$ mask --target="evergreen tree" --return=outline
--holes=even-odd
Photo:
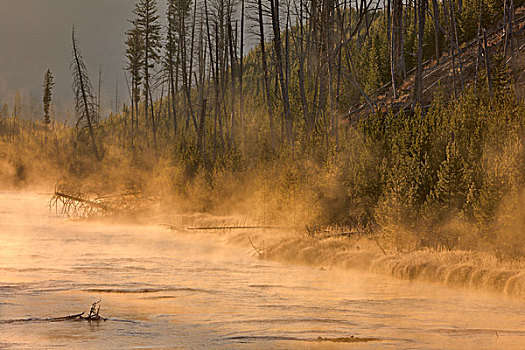
[[[0,111],[0,116],[5,117],[3,118],[7,118],[9,115],[9,107],[7,103],[5,103],[4,105],[3,103],[2,109]]]
[[[125,68],[131,75],[131,96],[132,100],[131,131],[131,145],[133,148],[134,142],[134,138],[135,132],[138,126],[138,121],[140,98],[140,92],[142,81],[142,75],[141,71],[143,66],[144,57],[143,40],[140,30],[135,28],[127,32],[126,51],[127,64]]]
[[[510,69],[507,65],[505,56],[501,52],[497,52],[493,57],[492,72],[492,81],[496,97],[497,98],[501,98],[509,94],[511,87],[512,74]]]
[[[417,197],[418,187],[416,180],[417,165],[413,158],[405,157],[401,157],[386,175],[387,179],[383,192],[375,208],[375,219],[387,236],[395,241],[398,247],[407,245],[415,242],[415,236],[406,234],[413,231],[418,217]]]
[[[54,85],[54,81],[53,76],[49,68],[45,74],[43,88],[44,86],[43,97],[44,116],[43,120],[46,125],[49,125],[51,121],[50,116],[50,110],[52,99],[52,89]]]
[[[438,173],[438,179],[432,195],[434,200],[444,209],[448,211],[453,210],[461,210],[464,206],[469,189],[468,173],[466,168],[466,164],[463,158],[459,153],[455,141],[451,141],[447,146],[446,153],[446,158],[441,164]]]
[[[369,40],[368,50],[365,53],[365,61],[363,65],[365,70],[364,79],[364,89],[367,94],[373,94],[383,83],[383,62],[387,61],[384,56],[384,53],[381,49],[381,42],[378,33]]]
[[[144,82],[145,113],[146,119],[150,116],[152,124],[154,145],[155,152],[157,151],[156,124],[154,110],[152,103],[153,99],[151,95],[152,73],[159,62],[160,58],[160,50],[162,46],[159,19],[156,0],[139,0],[133,11],[136,17],[133,21],[134,27],[140,34],[142,38],[143,44],[142,48],[144,57],[142,66]]]
[[[497,216],[497,212],[504,194],[504,185],[501,177],[494,173],[487,173],[477,196],[473,201],[473,213],[482,232],[487,232],[492,229],[491,225],[496,221]]]

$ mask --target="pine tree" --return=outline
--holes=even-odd
[[[1,110],[0,111],[0,116],[6,118],[9,116],[9,108],[8,104],[4,103]]]
[[[381,65],[382,53],[380,49],[380,44],[379,35],[375,35],[369,42],[368,49],[365,54],[365,59],[364,66],[365,70],[364,89],[367,94],[371,94],[382,85],[382,76]]]
[[[131,127],[131,148],[134,144],[134,138],[135,132],[138,127],[138,121],[140,98],[140,91],[143,77],[141,72],[143,64],[144,58],[143,42],[141,32],[136,28],[135,28],[127,32],[126,50],[127,64],[125,68],[131,75],[131,87],[132,103],[131,110],[132,108]]]
[[[497,212],[504,194],[504,186],[502,178],[495,173],[490,173],[485,176],[484,181],[480,189],[477,198],[473,199],[473,213],[476,220],[481,229],[482,232],[490,231],[492,225],[495,221]]]
[[[154,148],[157,152],[156,126],[155,115],[152,103],[153,99],[151,93],[152,73],[159,62],[160,58],[160,50],[162,46],[161,37],[161,26],[159,23],[159,16],[157,13],[157,0],[139,0],[133,11],[136,17],[133,21],[135,28],[141,35],[143,42],[143,65],[142,63],[144,81],[145,115],[147,120],[150,111],[153,133]]]
[[[44,116],[43,120],[46,125],[49,125],[51,121],[50,114],[50,110],[52,99],[52,89],[54,85],[54,81],[53,76],[50,70],[48,69],[45,75],[43,87],[44,87],[43,96]]]
[[[492,77],[492,81],[496,96],[496,98],[501,98],[508,95],[511,89],[512,84],[512,74],[510,68],[506,64],[506,58],[501,52],[497,52],[493,57]]]
[[[446,153],[446,158],[441,164],[438,173],[438,180],[435,188],[433,194],[434,199],[446,210],[461,210],[466,202],[466,198],[469,188],[468,174],[463,157],[459,154],[456,143],[455,141],[451,141],[447,146]]]

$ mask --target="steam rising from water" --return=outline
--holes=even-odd
[[[511,263],[503,263],[499,261],[491,254],[478,252],[454,251],[432,251],[428,250],[405,253],[391,253],[385,256],[372,241],[365,237],[352,239],[348,239],[336,237],[298,238],[297,234],[281,235],[276,236],[271,232],[260,232],[227,233],[227,241],[246,246],[250,245],[247,235],[260,246],[265,246],[264,255],[266,259],[325,268],[337,268],[368,271],[405,280],[414,280],[437,283],[450,287],[477,290],[491,291],[519,297],[525,296],[525,272],[519,261]]]
[[[35,349],[54,347],[102,349],[139,347],[156,348],[213,348],[226,349],[281,348],[344,349],[355,347],[361,349],[397,349],[401,348],[436,349],[494,348],[519,349],[525,340],[525,329],[522,325],[522,316],[525,309],[521,301],[416,283],[411,284],[382,276],[330,269],[337,266],[365,266],[374,261],[380,266],[389,266],[391,260],[382,258],[362,241],[352,242],[333,238],[317,241],[298,240],[296,235],[279,232],[250,233],[253,243],[259,245],[264,239],[268,258],[293,260],[294,256],[311,264],[322,264],[326,269],[284,265],[252,258],[242,235],[228,232],[209,234],[171,232],[163,227],[72,223],[54,217],[47,212],[47,197],[3,193],[0,199],[0,346]],[[97,299],[102,299],[101,314],[109,320],[100,323],[68,322],[48,322],[44,320],[84,311]],[[353,345],[337,341],[352,338],[373,338],[379,340]],[[242,248],[222,245],[221,240],[243,244]]]

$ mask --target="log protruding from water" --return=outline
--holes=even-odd
[[[64,321],[69,320],[80,320],[92,322],[95,321],[106,321],[107,319],[101,316],[100,315],[101,300],[98,300],[92,304],[88,315],[84,316],[85,313],[83,312],[79,314],[69,316],[59,319]]]
[[[70,187],[65,184],[57,184],[53,196],[50,201],[50,207],[55,209],[57,215],[73,218],[87,218],[95,216],[111,216],[129,213],[146,212],[156,200],[151,197],[145,196],[139,191],[132,189],[117,193],[107,194],[99,189]]]
[[[57,188],[56,188],[53,196],[50,201],[50,207],[54,207],[57,215],[78,218],[78,217],[85,218],[95,215],[106,215],[114,212],[114,209],[99,201],[87,198],[85,195],[79,194],[68,193]]]

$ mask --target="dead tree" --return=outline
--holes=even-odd
[[[65,193],[60,190],[56,190],[50,202],[50,208],[55,207],[55,211],[57,215],[64,216],[71,218],[88,218],[92,216],[100,215],[102,216],[111,214],[116,211],[96,199],[89,199],[81,194],[77,194]]]
[[[311,115],[306,93],[305,82],[306,84],[305,73],[305,68],[306,56],[305,43],[308,39],[307,27],[304,24],[305,19],[304,10],[304,4],[303,0],[299,0],[299,8],[297,8],[297,3],[294,1],[295,8],[296,28],[298,28],[298,32],[292,30],[291,33],[292,38],[295,45],[295,49],[298,62],[298,68],[297,73],[298,77],[299,91],[301,105],[303,117],[306,127],[306,133],[308,137],[313,130],[315,122]]]
[[[245,0],[241,0],[241,17],[240,40],[240,47],[239,58],[240,56],[239,65],[239,90],[240,116],[241,126],[243,141],[244,142],[246,138],[246,124],[244,110],[244,95],[243,84],[244,62],[244,31],[245,9]]]
[[[101,101],[101,93],[102,75],[102,67],[103,66],[99,65],[98,84],[97,103],[97,114],[100,115]]]
[[[214,109],[215,114],[214,115],[213,141],[215,147],[217,143],[217,137],[218,125],[221,119],[220,120],[219,91],[218,62],[218,45],[215,40],[215,50],[213,48],[213,42],[210,27],[210,14],[208,8],[207,1],[205,0],[204,5],[206,28],[206,34],[207,38],[210,61],[211,78],[213,82],[214,98],[215,98]],[[220,134],[219,138],[221,147],[224,143],[222,132],[222,122],[219,130]],[[214,50],[216,55],[214,57]]]
[[[403,18],[403,4],[402,0],[392,0],[392,24],[391,45],[390,49],[391,55],[391,72],[392,86],[395,99],[397,96],[397,90],[402,84],[405,77],[406,71],[404,59],[403,37],[404,33]]]
[[[231,87],[231,111],[230,118],[231,116],[230,127],[230,146],[235,146],[236,120],[236,85],[237,57],[236,46],[234,42],[234,35],[231,20],[231,13],[229,13],[227,17],[227,29],[228,43],[230,58]]]
[[[262,0],[257,0],[258,10],[259,37],[260,39],[261,61],[263,72],[263,83],[265,92],[266,102],[268,112],[270,133],[271,143],[272,147],[275,147],[274,119],[272,101],[270,89],[270,83],[269,79],[267,58],[266,53],[264,24],[263,17],[263,13]]]
[[[175,97],[177,93],[176,80],[176,75],[178,75],[178,69],[177,60],[178,50],[176,37],[177,33],[176,34],[177,23],[176,10],[174,1],[168,1],[167,20],[167,25],[166,60],[165,64],[168,72],[169,88],[169,110],[170,118],[173,118],[174,137],[176,137],[178,125],[177,122],[177,112],[176,99]]]
[[[439,64],[440,54],[439,32],[439,25],[440,17],[438,0],[432,0],[433,10],[434,31],[435,49],[435,53],[436,63]]]
[[[199,98],[200,118],[198,132],[197,149],[202,155],[202,159],[203,163],[206,163],[206,145],[205,141],[206,133],[206,110],[207,100],[205,96],[206,70],[207,51],[204,36],[204,22],[201,14],[198,48],[198,77],[196,74],[195,77],[196,85]]]
[[[417,9],[418,36],[417,59],[417,63],[414,88],[414,102],[417,104],[422,105],[422,87],[423,83],[422,79],[423,75],[423,53],[424,33],[426,13],[426,8],[427,0],[417,0]]]
[[[197,14],[197,3],[195,0],[194,4],[192,20],[191,35],[190,47],[189,56],[189,67],[187,71],[183,75],[183,82],[185,79],[186,92],[189,108],[190,113],[186,121],[186,128],[189,124],[189,119],[191,116],[196,133],[198,133],[198,125],[191,102],[191,85],[193,69],[194,51],[195,38],[195,34]],[[186,67],[185,62],[182,66]]]
[[[284,112],[283,120],[285,128],[286,138],[287,143],[292,146],[294,141],[293,130],[293,122],[290,107],[290,103],[288,91],[288,86],[286,85],[284,73],[283,62],[282,45],[279,12],[279,0],[270,0],[272,25],[273,31],[273,39],[276,62],[277,73],[280,86],[282,100]]]
[[[92,86],[87,73],[87,69],[85,65],[75,37],[75,30],[73,26],[72,35],[72,43],[73,59],[70,66],[73,72],[73,85],[75,100],[75,110],[77,119],[76,126],[83,130],[87,129],[91,145],[92,151],[97,160],[100,161],[101,159],[100,153],[96,141],[95,130],[99,122],[99,116],[97,113],[97,105]]]
[[[504,0],[504,20],[505,26],[504,49],[504,57],[510,56],[512,68],[512,74],[515,87],[517,86],[517,61],[516,57],[515,48],[514,21],[514,0]]]
[[[493,97],[493,89],[491,73],[491,68],[490,64],[488,47],[487,40],[486,32],[485,28],[482,28],[483,40],[483,44],[485,56],[485,65],[487,73],[487,81],[489,89],[489,93],[491,98]]]

